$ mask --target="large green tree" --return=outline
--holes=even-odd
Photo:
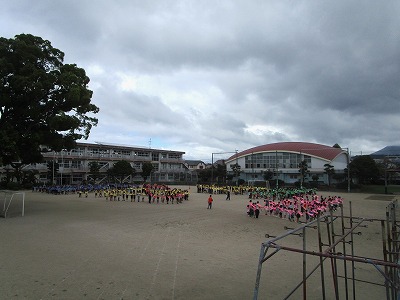
[[[212,171],[211,168],[205,168],[207,169],[198,170],[198,177],[199,183],[207,183],[211,181],[210,178],[211,180],[212,173],[211,175]]]
[[[304,181],[306,177],[310,172],[308,169],[308,163],[304,160],[299,163],[299,172],[301,176],[300,185],[302,187],[304,183]]]
[[[263,173],[263,176],[264,180],[268,181],[272,179],[274,175],[274,172],[269,169],[267,171],[266,169]]]
[[[328,163],[326,164],[324,164],[324,168],[326,175],[327,173],[328,179],[328,186],[332,185],[331,184],[331,180],[332,176],[336,173],[335,172],[334,166]]]
[[[108,170],[108,174],[114,177],[120,178],[120,182],[122,183],[124,179],[124,177],[131,175],[135,176],[136,171],[127,160],[122,160],[113,164],[113,167]]]
[[[50,42],[39,37],[28,34],[22,34],[10,39],[0,37],[0,159],[4,165],[19,161],[24,164],[42,161],[42,156],[39,145],[45,145],[56,152],[64,148],[69,149],[74,148],[76,140],[88,137],[92,126],[96,126],[98,120],[92,115],[99,111],[98,107],[91,103],[92,91],[88,89],[89,79],[83,69],[78,67],[74,64],[63,64],[64,56],[63,52],[53,47]]]
[[[48,161],[47,164],[47,178],[50,183],[51,181],[51,184],[54,184],[57,176],[58,176],[59,172],[59,163],[54,160],[52,161]]]
[[[150,175],[154,168],[153,164],[150,162],[144,162],[142,166],[142,172],[141,174],[143,178],[144,182],[145,182]]]
[[[241,167],[238,163],[234,163],[236,164],[230,166],[233,172],[233,176],[236,177],[236,183],[238,186],[238,183],[241,171]]]
[[[97,178],[99,177],[100,173],[100,164],[96,161],[92,161],[88,163],[90,174],[95,184]]]
[[[362,155],[354,158],[350,164],[350,170],[351,176],[356,177],[357,177],[360,183],[363,184],[369,184],[375,182],[379,177],[379,169],[377,165],[373,159],[368,155]]]

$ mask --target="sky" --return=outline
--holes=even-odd
[[[390,145],[400,145],[400,2],[388,0],[284,1],[239,0],[235,1],[110,0],[0,0],[0,37],[11,38],[22,33],[40,36],[65,53],[64,63],[73,63],[84,69],[90,79],[89,87],[93,92],[92,103],[99,107],[98,126],[93,128],[87,142],[94,142],[147,147],[185,152],[184,158],[210,162],[214,152],[214,160],[230,157],[232,152],[245,150],[260,145],[279,142],[310,142],[331,146],[338,144],[355,155],[371,153]]]

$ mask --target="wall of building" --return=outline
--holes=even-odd
[[[43,152],[44,162],[25,166],[23,171],[34,170],[40,172],[37,176],[38,182],[49,182],[48,173],[48,163],[57,162],[59,166],[58,174],[54,174],[54,182],[58,184],[79,184],[86,180],[90,180],[90,162],[98,162],[100,166],[100,173],[99,178],[95,181],[104,183],[107,177],[107,170],[111,168],[116,161],[125,160],[129,162],[136,172],[136,177],[129,176],[124,179],[128,182],[141,181],[140,173],[145,162],[151,162],[154,167],[153,173],[150,179],[165,182],[179,182],[189,180],[193,180],[197,181],[197,173],[193,174],[184,164],[183,156],[184,152],[177,151],[123,146],[118,146],[102,144],[78,143],[76,148],[69,151],[53,152]]]
[[[308,167],[311,175],[307,177],[307,181],[312,181],[311,176],[318,173],[320,182],[328,183],[328,177],[325,173],[325,164],[331,164],[337,173],[342,173],[347,167],[347,155],[343,153],[339,155],[332,161],[304,154],[305,153],[285,152],[273,152],[254,153],[241,157],[239,157],[227,162],[227,172],[232,174],[232,166],[238,163],[241,168],[240,178],[246,181],[253,180],[263,180],[263,171],[272,171],[279,175],[273,177],[274,181],[276,179],[281,180],[288,184],[293,184],[301,179],[298,166],[301,161],[306,160],[308,163]]]

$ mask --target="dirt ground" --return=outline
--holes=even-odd
[[[280,235],[286,232],[285,226],[292,227],[301,226],[288,220],[262,214],[259,219],[248,217],[246,213],[247,195],[231,195],[231,201],[225,201],[225,195],[215,195],[212,210],[207,209],[208,194],[198,194],[193,185],[190,189],[190,199],[182,204],[149,204],[145,202],[135,203],[128,201],[110,202],[90,194],[88,198],[80,198],[76,195],[53,195],[27,191],[25,202],[25,217],[15,216],[0,220],[0,299],[253,299],[261,243],[266,241],[265,234]],[[263,264],[258,299],[283,299],[302,279],[302,254],[279,251]],[[344,194],[344,214],[349,215],[350,202],[353,216],[384,219],[387,205],[397,197],[388,195]],[[361,235],[356,235],[353,245],[356,255],[382,259],[382,238],[380,222],[368,222],[368,227],[360,227]],[[356,299],[381,299],[385,297],[385,288],[379,285],[356,283]],[[357,264],[355,274],[363,280],[382,284],[385,278],[370,264]],[[316,271],[307,282],[307,299],[320,299],[322,289],[320,272]],[[325,265],[327,299],[333,298],[330,270],[331,264],[327,259]],[[300,236],[289,236],[283,243],[288,246],[302,248],[303,242]],[[316,235],[311,228],[305,242],[313,249],[317,249]],[[307,260],[307,268],[310,272],[319,258],[312,257]],[[302,287],[290,299],[302,299]],[[344,282],[340,279],[339,286],[343,295]],[[339,260],[338,267],[345,264]]]

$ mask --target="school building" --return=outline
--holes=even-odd
[[[328,176],[325,171],[325,164],[329,164],[333,166],[336,174],[345,173],[349,162],[349,156],[347,150],[319,144],[304,142],[281,142],[258,146],[243,151],[233,155],[226,160],[227,172],[233,173],[231,166],[238,164],[240,167],[240,178],[247,182],[264,180],[264,172],[271,171],[274,175],[273,179],[280,180],[288,184],[292,184],[300,180],[299,166],[300,162],[305,161],[309,172],[305,181],[312,181],[312,175],[318,175],[318,182],[328,184]]]
[[[54,176],[53,182],[57,184],[79,184],[85,181],[89,182],[93,180],[90,173],[90,162],[97,162],[100,167],[100,174],[94,179],[97,184],[107,183],[110,178],[107,175],[107,170],[113,167],[113,164],[122,160],[128,161],[135,170],[135,176],[130,175],[123,178],[122,181],[128,183],[142,181],[141,173],[143,164],[149,161],[153,166],[153,171],[147,181],[155,182],[176,183],[186,183],[197,182],[197,173],[188,169],[183,158],[185,152],[138,147],[107,144],[99,143],[84,143],[78,142],[77,147],[71,150],[56,152],[52,151],[43,153],[44,159],[42,163],[31,164],[24,167],[24,171],[35,170],[39,172],[37,176],[39,182],[49,182],[49,177],[51,182]],[[58,163],[59,170],[53,174],[49,170],[49,163],[50,165],[54,162]]]

